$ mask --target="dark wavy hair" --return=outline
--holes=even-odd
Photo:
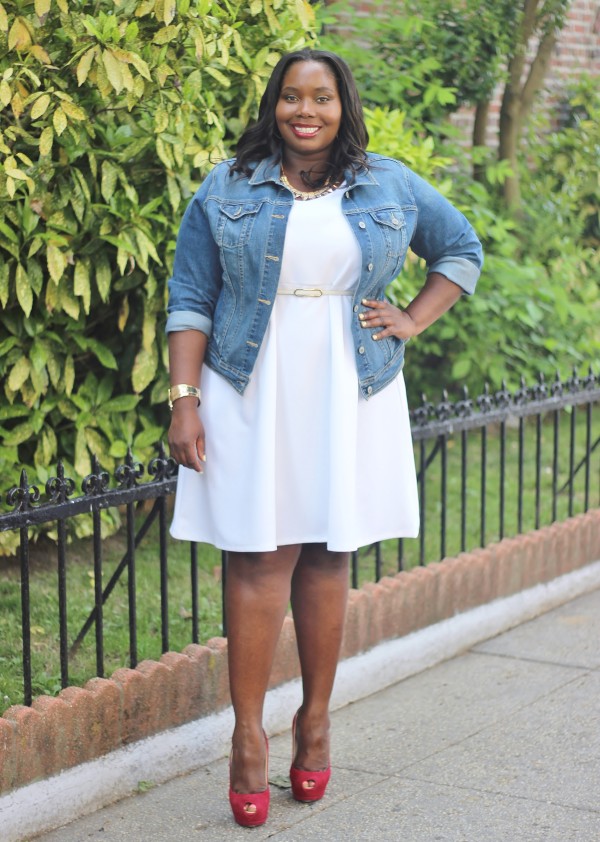
[[[314,185],[325,182],[328,178],[335,181],[341,180],[347,170],[354,174],[366,167],[366,148],[369,140],[363,114],[363,109],[353,76],[345,61],[332,52],[305,48],[282,56],[273,70],[260,103],[257,121],[245,130],[237,145],[236,159],[230,171],[249,176],[253,168],[262,159],[272,156],[282,159],[282,140],[277,127],[275,113],[285,75],[292,64],[299,61],[312,61],[325,63],[335,77],[342,106],[342,117],[332,156],[325,173],[319,172],[318,180],[312,181],[306,173],[306,182]]]

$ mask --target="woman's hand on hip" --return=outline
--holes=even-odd
[[[203,424],[199,416],[195,401],[188,398],[182,398],[174,402],[171,423],[168,434],[168,441],[171,455],[178,464],[196,471],[202,474],[204,464],[206,460],[205,447],[205,433]]]
[[[375,331],[370,335],[374,341],[391,336],[405,340],[416,335],[419,331],[415,322],[409,313],[394,306],[390,302],[370,299],[362,299],[362,306],[369,308],[359,314],[359,319],[362,327]]]

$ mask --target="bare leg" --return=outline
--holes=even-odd
[[[292,575],[300,553],[301,545],[289,545],[267,553],[229,553],[225,596],[228,625],[228,658],[231,695],[235,716],[235,725],[232,742],[231,783],[233,791],[244,793],[259,792],[265,788],[265,767],[266,751],[262,727],[263,707],[275,650],[290,597]]]
[[[342,639],[348,591],[348,571],[349,553],[329,552],[324,544],[304,544],[292,580],[292,606],[302,673],[303,691],[303,703],[298,717],[296,755],[293,762],[297,768],[316,771],[326,769],[329,763],[329,702],[333,686]]]

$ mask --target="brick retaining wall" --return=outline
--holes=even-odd
[[[69,687],[55,697],[42,696],[34,700],[32,707],[11,706],[0,719],[0,794],[96,758],[125,745],[224,708],[230,704],[227,671],[227,641],[223,638],[212,638],[205,646],[189,645],[182,653],[168,652],[157,661],[144,661],[135,669],[118,669],[110,679],[91,678],[83,688]],[[347,659],[388,639],[400,637],[470,609],[551,580],[600,559],[600,508],[562,522],[436,563],[406,571],[350,592],[342,656]],[[270,686],[275,687],[300,675],[293,624],[287,617],[279,640]]]

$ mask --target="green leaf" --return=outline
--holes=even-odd
[[[0,303],[3,308],[7,306],[9,295],[10,265],[6,262],[0,264]]]
[[[121,62],[116,58],[113,52],[109,49],[102,50],[102,59],[107,75],[109,82],[117,93],[121,92],[124,86]]]
[[[118,168],[113,165],[109,160],[105,160],[102,165],[102,171],[101,192],[105,201],[109,202],[114,192],[115,187],[117,183],[119,172]]]
[[[152,346],[150,350],[141,349],[136,356],[132,373],[132,384],[135,392],[140,393],[152,382],[156,375],[158,362],[158,356],[156,350],[156,346]]]
[[[16,426],[3,437],[3,443],[8,446],[12,446],[19,445],[29,440],[34,433],[33,427],[31,422],[27,421]]]
[[[111,284],[111,271],[109,262],[105,255],[102,254],[95,257],[96,267],[96,284],[101,298],[103,302],[107,301],[109,296]]]
[[[29,359],[25,357],[21,357],[12,368],[9,375],[7,383],[8,386],[11,391],[15,392],[19,390],[29,377],[31,366]]]
[[[452,367],[452,379],[458,381],[463,380],[470,373],[472,363],[470,358],[463,357],[457,360]]]
[[[87,446],[90,452],[97,456],[102,462],[102,458],[108,453],[108,442],[99,432],[91,427],[85,427],[85,438]]]
[[[167,188],[170,204],[174,211],[177,211],[181,202],[181,192],[176,179],[169,174],[167,177]]]
[[[47,351],[42,342],[38,341],[33,343],[29,352],[29,358],[34,370],[38,372],[45,368],[48,357]]]
[[[43,465],[49,465],[55,460],[57,453],[57,439],[55,434],[51,427],[46,426],[42,429],[34,459],[36,466]]]
[[[222,86],[227,89],[231,87],[231,83],[229,79],[218,69],[214,67],[210,66],[206,66],[204,71],[211,76]]]
[[[78,86],[81,86],[87,80],[94,57],[97,49],[96,47],[92,47],[82,55],[78,63],[76,71]]]
[[[49,156],[52,150],[54,135],[54,129],[50,126],[46,126],[40,135],[39,146],[40,155],[44,157]]]
[[[164,428],[159,426],[151,426],[136,435],[134,439],[134,448],[137,450],[145,449],[156,444],[162,440],[165,434]]]
[[[67,117],[61,106],[57,107],[53,114],[53,126],[56,134],[60,136],[64,131],[67,127],[68,122]]]
[[[138,54],[132,53],[130,57],[130,61],[141,76],[148,81],[152,81],[152,79],[148,65]]]
[[[47,248],[47,265],[50,276],[55,284],[58,284],[63,274],[67,264],[67,259],[65,254],[56,246],[52,243],[48,243]]]
[[[97,340],[89,337],[86,340],[86,345],[95,355],[101,364],[106,368],[114,370],[118,368],[116,360],[113,354],[107,347]]]
[[[71,395],[75,380],[75,369],[73,359],[73,357],[69,354],[65,360],[64,377],[65,394]]]
[[[27,277],[32,290],[36,295],[40,295],[43,288],[44,276],[42,268],[36,259],[29,259],[27,262]]]
[[[153,39],[153,43],[159,45],[163,45],[172,41],[178,37],[182,25],[170,25],[164,27],[157,32]],[[169,0],[165,0],[165,7]]]
[[[58,302],[62,310],[68,314],[72,319],[76,321],[79,319],[80,311],[80,304],[71,292],[70,286],[63,282],[58,289]]]
[[[29,316],[31,312],[33,304],[33,295],[27,274],[21,264],[18,264],[16,271],[16,288],[17,298],[22,309],[26,316]]]
[[[120,441],[113,441],[110,446],[109,455],[115,458],[120,459],[126,457],[128,449],[126,442]]]
[[[76,434],[74,467],[80,476],[85,476],[91,474],[91,461],[87,446],[85,429],[79,429]]]
[[[89,269],[89,265],[87,260],[80,260],[75,263],[74,278],[74,291],[75,295],[82,297],[85,312],[89,315],[91,300],[91,289]]]
[[[48,94],[42,94],[34,103],[31,110],[31,119],[36,120],[44,114],[50,104],[51,99]]]
[[[108,401],[101,407],[101,411],[105,413],[123,412],[127,412],[135,409],[139,402],[140,398],[136,395],[121,395]]]

